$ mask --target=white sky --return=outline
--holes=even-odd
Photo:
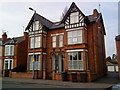
[[[8,37],[15,37],[22,36],[24,31],[23,26],[26,27],[33,14],[34,13],[27,8],[31,7],[34,8],[37,12],[38,13],[48,19],[52,21],[59,21],[60,19],[60,17],[63,11],[66,6],[69,8],[72,2],[16,2],[14,1],[10,2],[6,1],[8,2],[1,2],[0,5],[0,35],[2,35],[2,31],[7,31]],[[103,16],[106,32],[107,34],[105,38],[106,40],[106,54],[107,56],[111,56],[112,54],[116,53],[116,51],[115,36],[118,35],[118,4],[117,2],[75,2],[80,9],[85,15],[89,15],[93,13],[93,10],[94,8],[98,9],[98,7],[99,3],[101,4],[101,8],[100,10]]]

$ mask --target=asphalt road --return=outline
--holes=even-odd
[[[93,88],[104,88],[104,89],[114,85],[120,83],[117,77],[118,75],[113,73],[109,73],[108,75],[104,77],[99,79],[96,81],[89,83],[83,83],[77,82],[79,83],[65,82],[53,80],[40,80],[24,79],[17,79],[7,78],[3,78],[2,82],[2,86],[3,90],[18,90],[18,89],[22,90],[26,89],[24,90],[28,89],[33,90],[37,89],[37,90],[41,88],[58,88],[56,89],[61,88],[92,88],[94,90]]]
[[[62,86],[57,86],[53,85],[55,86],[51,85],[43,84],[29,83],[25,83],[21,82],[23,83],[17,82],[13,82],[7,81],[3,81],[2,86],[3,89],[12,88],[17,88],[15,89],[20,88],[66,88]]]

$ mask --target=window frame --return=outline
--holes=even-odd
[[[70,24],[78,23],[79,21],[79,12],[74,12],[70,14]]]
[[[74,44],[78,44],[83,43],[82,30],[83,29],[78,29],[80,30],[75,30],[67,31],[67,41],[68,45]],[[76,33],[78,35],[75,35],[75,31]],[[76,38],[76,42],[75,40]],[[82,34],[79,34],[80,33]],[[82,38],[79,38],[80,37]],[[80,40],[79,41],[79,39],[80,39]],[[71,41],[70,42],[70,40],[71,40]]]
[[[34,23],[33,21],[33,31],[39,30],[39,21],[35,21]]]
[[[58,35],[58,43],[59,47],[63,47],[63,42],[64,36],[62,35]],[[60,40],[60,38],[61,38],[61,39]]]
[[[57,44],[56,46],[56,42],[57,36],[52,36],[52,47],[55,48],[56,48]],[[55,37],[55,41],[54,39]]]
[[[84,66],[83,57],[83,52],[81,51],[78,51],[74,52],[69,52],[67,53],[68,63],[68,70],[84,70]],[[77,53],[77,60],[72,59],[74,58],[73,57],[74,55],[72,54]],[[81,60],[78,60],[79,56],[78,57],[78,53],[81,53]],[[79,66],[81,66],[78,64],[82,64],[81,67],[78,68],[78,67],[77,68],[73,66]],[[72,56],[72,58],[70,60],[69,54],[73,55]],[[77,65],[74,65],[74,64],[75,60],[77,62]]]
[[[40,48],[41,46],[41,36],[36,36],[34,37],[30,37],[30,49],[36,48]],[[35,42],[35,47],[34,45]],[[38,39],[39,37],[39,41]]]
[[[14,45],[5,45],[5,56],[14,56]]]

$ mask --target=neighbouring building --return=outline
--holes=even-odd
[[[118,65],[119,77],[120,80],[120,35],[116,36],[115,40],[116,38],[116,42],[117,54]]]
[[[11,70],[19,66],[20,65],[26,65],[27,67],[27,50],[28,44],[26,43],[28,43],[27,39],[28,41],[28,36],[26,32],[24,32],[24,36],[11,38],[7,38],[7,34],[4,32],[2,36],[2,43],[3,41],[2,46],[2,65],[3,73],[3,77],[9,77],[10,73]]]
[[[57,22],[53,22],[38,14],[39,13],[34,13],[34,14],[31,19],[26,28],[26,32],[27,30],[29,35],[28,40],[28,50],[27,71],[32,73],[34,69],[34,78],[50,79],[55,80],[62,80],[62,72],[66,72],[68,76],[67,77],[68,80],[72,80],[72,73],[77,73],[77,80],[80,81],[80,74],[84,72],[85,73],[87,74],[87,81],[89,82],[101,77],[106,74],[107,70],[105,59],[106,58],[105,49],[105,44],[104,37],[106,34],[103,21],[102,14],[100,13],[95,9],[93,10],[93,14],[88,16],[85,16],[82,11],[78,8],[74,2],[73,2],[65,15],[61,21]]]
[[[0,38],[0,75],[2,71],[2,38]]]

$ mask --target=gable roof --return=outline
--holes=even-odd
[[[50,28],[53,24],[54,23],[44,17],[38,14],[39,13],[34,13],[34,15],[32,17],[25,30],[29,29],[29,28],[33,22],[34,20],[34,19],[39,21],[42,25],[48,28]]]
[[[60,21],[58,22],[54,22],[54,24],[49,28],[52,29],[64,28],[64,23],[61,23]]]
[[[71,11],[74,7],[84,16],[85,16],[82,12],[77,6],[74,2],[73,2],[65,15],[61,22],[62,23],[66,20],[67,16],[71,13]]]
[[[2,45],[14,44],[18,44],[22,42],[23,40],[24,42],[24,37],[23,36],[21,37],[17,37],[9,39],[4,42],[3,43]]]
[[[104,32],[103,30],[105,36],[106,34],[104,24],[103,20],[102,15],[103,14],[99,13],[99,16],[95,17],[92,15],[87,16],[88,22],[89,23],[97,22],[98,20],[102,20],[101,21],[103,28]]]

